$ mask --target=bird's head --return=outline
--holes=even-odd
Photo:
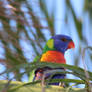
[[[74,48],[75,46],[73,40],[72,41],[71,37],[64,35],[54,35],[56,36],[52,36],[50,40],[47,41],[46,46],[44,50],[45,53],[47,49],[48,50],[54,50],[59,51],[63,53],[68,49]]]

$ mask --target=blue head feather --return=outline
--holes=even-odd
[[[64,35],[55,35],[54,37],[53,35],[51,39],[54,39],[54,48],[58,51],[62,52],[63,53],[67,50],[69,42],[73,40],[68,36]]]

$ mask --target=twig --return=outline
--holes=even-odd
[[[10,79],[7,83],[6,85],[5,83],[5,85],[1,92],[7,92],[11,81]]]
[[[45,76],[47,72],[43,72],[45,73],[43,74],[41,84],[42,88],[42,92],[45,92]]]
[[[92,92],[91,83],[90,85],[89,79],[89,75],[87,71],[87,66],[86,66],[84,58],[85,58],[85,52],[87,49],[91,49],[92,51],[92,47],[88,46],[89,47],[84,48],[82,54],[82,60],[84,68],[86,79],[87,77],[86,82],[87,80],[87,85],[88,89],[87,87],[87,92]]]
[[[57,70],[49,70],[45,71],[42,77],[41,86],[42,84],[42,92],[45,92],[45,86],[46,82],[45,84],[45,78],[46,74],[50,73],[51,75],[52,73],[52,76],[50,78],[54,75],[53,74],[55,74],[57,71]],[[61,69],[59,69],[58,68],[58,72],[61,72]]]

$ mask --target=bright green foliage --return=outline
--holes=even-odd
[[[33,84],[32,86],[30,83],[29,85],[24,85],[25,83],[19,82],[17,81],[15,82],[13,81],[10,83],[10,85],[7,85],[7,87],[4,86],[7,84],[8,81],[0,80],[0,89],[3,92],[3,91],[7,91],[7,92],[42,92],[42,86],[40,84]],[[63,88],[58,86],[49,86],[44,88],[45,89],[45,92],[86,92],[85,89],[80,89],[80,88]],[[24,85],[24,86],[23,85]]]
[[[24,68],[29,67],[29,73],[31,69],[32,70],[33,70],[40,67],[48,66],[54,68],[59,67],[63,67],[67,69],[66,71],[57,71],[53,73],[58,73],[58,72],[62,74],[62,73],[65,74],[71,74],[77,76],[79,79],[80,77],[80,80],[70,79],[61,79],[55,80],[57,79],[53,80],[50,79],[45,82],[58,82],[62,81],[60,82],[71,83],[75,83],[76,85],[81,84],[85,84],[83,85],[87,86],[91,83],[92,79],[91,75],[92,77],[92,72],[87,71],[86,72],[88,72],[89,78],[88,80],[86,74],[85,76],[85,70],[79,67],[65,64],[59,64],[49,63],[49,64],[45,62],[41,63],[42,62],[33,62],[29,64],[22,64],[13,68],[16,70],[16,69],[20,68]],[[36,84],[36,82],[32,82],[34,83],[29,83],[25,85],[32,84]],[[13,70],[14,71],[13,69],[11,69],[6,72],[9,72]],[[32,76],[34,75],[30,76],[30,79],[32,79]],[[69,70],[71,71],[68,71]]]

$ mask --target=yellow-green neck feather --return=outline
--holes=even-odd
[[[55,40],[52,39],[48,40],[43,50],[43,54],[44,53],[51,50],[55,50],[54,45],[54,41]]]

